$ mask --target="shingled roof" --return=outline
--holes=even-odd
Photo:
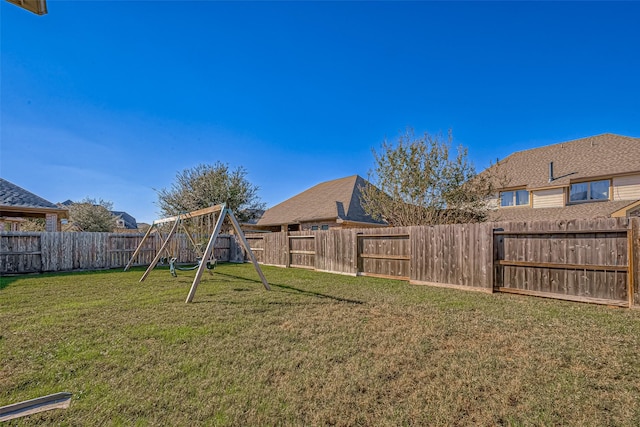
[[[256,224],[260,226],[271,226],[333,219],[338,221],[361,222],[383,225],[386,223],[374,219],[365,213],[361,205],[361,195],[360,188],[366,186],[368,181],[357,175],[351,176],[321,183],[267,210]]]
[[[568,186],[573,181],[586,178],[604,176],[611,176],[640,171],[640,138],[630,137],[608,133],[595,136],[517,152],[508,156],[490,169],[498,168],[498,175],[506,177],[505,187],[527,186],[528,191],[547,187]],[[549,163],[553,161],[553,181],[549,180]]]
[[[4,179],[0,178],[0,216],[31,216],[28,214],[34,214],[40,212],[44,213],[48,212],[57,213],[59,216],[66,217],[67,210],[61,209],[56,205]]]
[[[631,200],[624,201],[608,201],[576,204],[559,207],[541,208],[521,207],[517,207],[493,210],[489,212],[488,221],[505,221],[510,222],[514,221],[561,220],[566,220],[579,218],[584,219],[609,218],[615,213],[629,207],[634,207],[639,202]]]
[[[124,228],[129,229],[134,229],[134,230],[138,228],[138,225],[136,219],[132,216],[126,212],[122,211],[111,211],[112,214],[118,218],[123,220],[124,222]]]

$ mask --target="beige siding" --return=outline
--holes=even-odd
[[[562,188],[553,189],[536,191],[532,191],[533,197],[533,208],[563,207],[565,202],[564,197],[564,189]]]
[[[636,200],[640,199],[640,175],[635,175],[631,176],[628,176],[616,178],[613,179],[613,200]]]

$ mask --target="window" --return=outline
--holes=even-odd
[[[609,192],[610,180],[601,180],[599,181],[586,182],[571,184],[570,190],[570,202],[577,202],[590,201],[605,200],[609,200]]]
[[[510,191],[505,191],[500,193],[500,203],[502,207],[518,206],[522,206],[529,205],[529,191],[525,190],[514,190]]]
[[[316,231],[318,230],[318,226],[317,225],[313,225],[311,228],[312,231]]]
[[[329,228],[329,226],[325,224],[326,225],[321,225],[321,230],[328,230]]]

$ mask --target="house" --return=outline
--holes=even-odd
[[[0,178],[0,230],[4,230],[7,226],[13,230],[19,230],[21,222],[26,218],[41,218],[45,219],[45,227],[46,231],[61,231],[61,220],[68,217],[68,213],[67,209],[62,208],[4,179]]]
[[[577,219],[640,216],[640,138],[629,137],[613,134],[604,134],[513,153],[484,172],[496,176],[502,184],[492,202],[493,211],[488,215],[490,221],[519,221]]]
[[[333,228],[387,227],[385,222],[376,220],[366,214],[361,204],[361,189],[369,183],[358,175],[351,176],[321,183],[267,210],[252,228],[256,230],[273,231],[325,230]]]
[[[116,229],[138,230],[138,226],[135,218],[126,212],[120,211],[110,211],[116,218]]]

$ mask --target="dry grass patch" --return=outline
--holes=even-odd
[[[250,265],[220,265],[213,276],[205,275],[193,304],[184,303],[193,276],[186,273],[173,279],[166,270],[156,269],[144,283],[137,283],[142,271],[114,271],[1,278],[0,289],[0,405],[61,391],[73,392],[71,408],[22,419],[15,424],[95,425],[99,424],[180,425],[640,425],[640,369],[637,358],[640,341],[640,312],[636,311],[508,295],[488,295],[444,289],[410,286],[403,282],[263,267],[274,291],[265,291]]]

